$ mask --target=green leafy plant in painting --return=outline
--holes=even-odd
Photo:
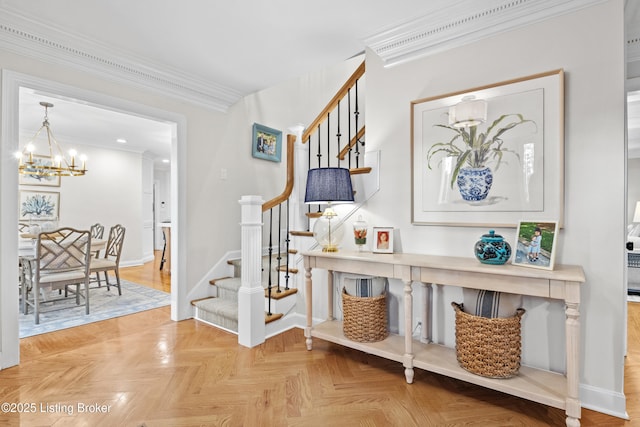
[[[427,153],[427,162],[428,168],[433,169],[431,164],[435,157],[455,157],[455,164],[450,183],[452,188],[458,176],[460,169],[464,167],[473,168],[479,168],[488,167],[490,162],[495,162],[494,170],[498,170],[505,153],[513,154],[519,160],[519,154],[514,150],[505,146],[504,134],[515,127],[528,123],[532,124],[537,127],[534,121],[525,119],[522,114],[505,114],[494,120],[484,133],[479,131],[477,126],[458,128],[438,123],[434,126],[451,130],[454,134],[448,142],[439,142],[432,145]]]

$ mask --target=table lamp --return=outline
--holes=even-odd
[[[332,204],[339,203],[350,203],[354,201],[350,172],[347,168],[330,167],[326,168],[315,168],[308,171],[305,199],[305,204],[328,204],[321,217],[314,224],[313,230],[314,236],[317,241],[322,247],[323,252],[337,252],[338,248],[338,244],[342,239],[344,232],[343,228],[337,226],[337,213],[332,209]]]

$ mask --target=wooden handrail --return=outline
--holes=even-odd
[[[363,124],[363,126],[351,140],[348,145],[345,146],[340,152],[337,157],[341,160],[345,160],[344,159],[346,155],[352,147],[356,145],[359,140],[364,136],[365,132],[365,127]]]
[[[326,118],[327,114],[334,110],[339,103],[347,94],[350,88],[354,86],[356,81],[364,75],[365,71],[365,62],[363,62],[356,70],[317,117],[305,131],[302,136],[302,143],[305,144],[309,137]]]
[[[282,194],[266,202],[262,206],[262,213],[272,208],[287,200],[291,194],[294,184],[294,147],[297,136],[289,134],[287,137],[287,179],[285,188]]]

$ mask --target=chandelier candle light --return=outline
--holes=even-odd
[[[83,176],[86,172],[86,156],[82,155],[78,156],[77,151],[73,149],[68,151],[68,159],[63,152],[51,131],[47,113],[49,108],[53,108],[53,104],[46,102],[39,102],[45,109],[45,114],[43,123],[30,142],[26,145],[22,151],[16,153],[16,157],[19,161],[18,169],[20,174],[45,176]],[[48,147],[47,146],[48,155],[43,154],[44,160],[39,160],[33,157],[39,155],[36,151],[35,142],[37,138],[44,129],[46,132]],[[76,159],[82,163],[77,164]]]
[[[313,230],[314,236],[318,242],[322,247],[323,252],[337,252],[339,243],[343,236],[345,230],[336,226],[337,220],[337,214],[332,207],[332,203],[350,203],[354,202],[353,192],[350,173],[348,169],[344,168],[328,167],[330,168],[315,168],[308,171],[305,199],[305,204],[328,204],[321,217],[316,222]]]

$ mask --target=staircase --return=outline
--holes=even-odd
[[[195,318],[233,333],[238,333],[238,292],[241,286],[241,259],[234,259],[226,262],[233,267],[234,274],[232,277],[224,277],[210,280],[210,285],[214,287],[213,292],[216,296],[195,300],[191,302],[195,309]],[[284,266],[277,267],[277,262],[265,255],[262,262],[263,275],[262,282],[265,294],[265,324],[278,320],[295,307],[295,297],[287,298],[297,293],[297,288],[283,289],[269,289],[269,269],[271,268],[278,273],[293,275],[298,273],[297,269]]]
[[[273,335],[298,325],[296,303],[297,288],[304,286],[304,277],[296,277],[301,259],[291,245],[303,250],[309,250],[315,247],[311,226],[318,213],[312,211],[313,206],[301,204],[300,197],[291,197],[295,185],[299,196],[304,189],[308,168],[341,167],[350,169],[356,200],[352,213],[377,190],[377,177],[353,179],[355,175],[364,177],[372,171],[371,166],[365,165],[364,152],[365,127],[358,97],[358,85],[364,75],[365,67],[364,61],[354,72],[308,128],[300,135],[287,135],[287,182],[282,194],[264,203],[259,196],[244,196],[240,203],[242,207],[242,237],[241,260],[229,260],[233,272],[230,276],[211,280],[211,297],[192,301],[195,318],[237,334],[240,344],[251,347],[264,341],[266,332]],[[262,244],[263,234],[262,227],[266,229],[268,239],[265,257]],[[264,316],[258,314],[262,304],[259,299],[264,299]],[[267,329],[267,324],[281,323],[281,327]],[[379,154],[372,158],[377,170]],[[294,172],[294,164],[299,170]]]

